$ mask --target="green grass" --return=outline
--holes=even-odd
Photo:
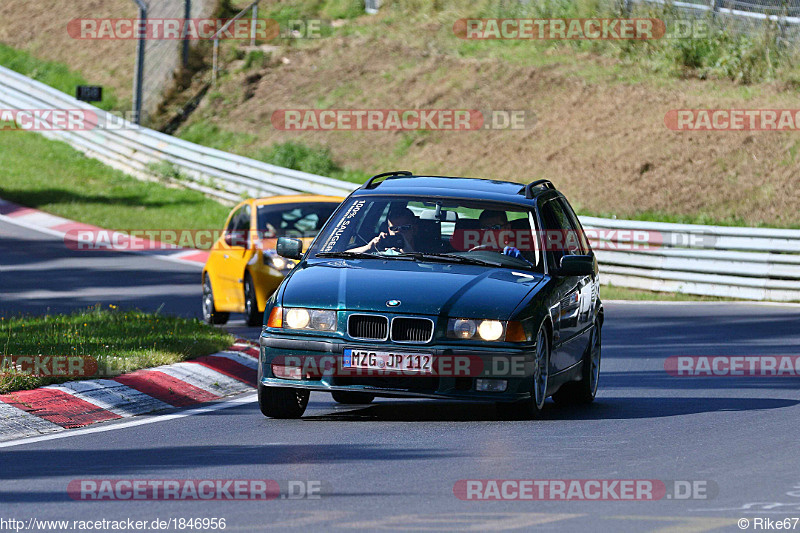
[[[609,285],[601,285],[600,292],[600,296],[602,300],[623,300],[646,301],[734,301],[734,299],[718,297],[695,295],[679,293],[658,292],[620,287]]]
[[[140,181],[85,156],[64,143],[49,140],[36,133],[13,131],[0,133],[0,198],[75,220],[109,229],[220,229],[230,209],[196,191],[165,186],[161,183]]]
[[[3,357],[28,355],[87,356],[95,359],[100,369],[98,377],[120,374],[138,369],[173,363],[217,352],[232,345],[235,339],[224,331],[204,324],[195,319],[191,320],[135,310],[121,311],[112,306],[101,310],[98,306],[66,315],[51,315],[36,317],[0,317],[0,353]],[[36,388],[45,385],[78,379],[90,379],[94,376],[76,377],[40,377],[13,371],[0,374],[0,393]]]
[[[74,97],[77,85],[88,85],[86,79],[79,73],[70,70],[68,66],[62,63],[38,59],[25,51],[15,49],[0,42],[0,65],[41,82]],[[110,89],[104,88],[103,93],[103,101],[91,104],[108,111],[118,109],[118,99]]]
[[[695,77],[706,79],[728,79],[747,85],[778,79],[794,82],[800,79],[797,47],[775,45],[779,30],[776,24],[767,24],[748,35],[735,33],[716,25],[712,18],[698,20],[696,27],[700,33],[706,30],[700,25],[708,23],[711,30],[694,38],[669,36],[645,41],[627,40],[469,40],[455,38],[452,30],[453,22],[461,18],[658,18],[665,22],[669,30],[675,30],[677,21],[686,21],[686,13],[670,6],[639,5],[627,16],[620,11],[621,2],[613,0],[543,0],[535,2],[509,2],[501,0],[476,0],[467,4],[460,0],[395,0],[381,8],[380,24],[374,24],[363,12],[363,5],[355,7],[350,0],[296,0],[291,7],[281,5],[267,14],[281,22],[291,19],[314,18],[349,18],[348,24],[332,30],[331,34],[337,36],[376,36],[463,57],[493,58],[499,61],[543,67],[555,63],[574,66],[575,73],[591,82],[608,83],[660,82]],[[588,65],[585,54],[614,58],[619,63],[612,65]],[[304,46],[308,44],[300,40],[293,45]]]
[[[452,21],[458,18],[608,18],[625,17],[657,18],[664,21],[668,30],[675,30],[677,21],[686,21],[687,14],[670,6],[637,5],[628,16],[620,11],[620,2],[609,0],[544,0],[536,2],[505,2],[494,0],[476,0],[467,9],[457,1],[443,0],[428,4],[427,10],[421,10],[417,0],[397,0],[385,8],[397,22],[405,15],[405,26],[434,20],[442,24],[433,41],[438,49],[466,57],[495,57],[504,61],[536,65],[556,57],[560,63],[572,64],[582,54],[611,57],[619,61],[619,65],[587,70],[588,77],[605,82],[629,82],[698,77],[705,79],[729,79],[746,85],[776,79],[793,80],[798,78],[797,47],[782,47],[775,44],[780,29],[774,24],[765,24],[750,34],[737,34],[717,25],[712,18],[699,20],[695,27],[702,32],[692,38],[669,35],[663,38],[648,40],[493,40],[480,41],[452,39]],[[709,31],[701,27],[706,22]],[[579,63],[587,63],[586,59],[579,59]],[[571,61],[563,56],[573,56]]]
[[[257,138],[251,134],[228,131],[207,122],[195,122],[179,132],[179,137],[190,142],[234,153],[278,166],[356,183],[364,183],[371,175],[365,172],[345,169],[336,164],[329,149],[321,146],[309,146],[299,142],[291,141],[275,144],[268,148],[253,148]]]

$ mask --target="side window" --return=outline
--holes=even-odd
[[[239,210],[238,210],[232,214],[225,229],[225,231],[226,235],[232,233],[235,229],[237,223],[239,212]]]
[[[581,255],[588,255],[591,251],[591,247],[583,229],[577,216],[567,201],[563,198],[559,198],[558,201],[563,210],[569,218],[573,228],[575,228],[575,231],[581,251]]]
[[[250,218],[251,212],[249,204],[245,204],[233,215],[225,232],[231,236],[230,243],[232,246],[243,247],[247,246],[250,227],[251,223]]]
[[[246,204],[240,209],[239,214],[239,218],[236,229],[238,231],[249,231],[251,226],[251,212],[250,205]]]
[[[548,259],[548,266],[552,269],[560,268],[561,258],[565,255],[582,255],[580,241],[573,225],[560,203],[557,199],[548,201],[540,207],[545,232],[544,236],[546,255]]]

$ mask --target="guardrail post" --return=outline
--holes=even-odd
[[[188,65],[189,55],[189,38],[188,34],[189,20],[191,17],[191,0],[184,0],[184,18],[183,37],[182,58],[182,62],[185,69]]]
[[[213,37],[213,56],[212,79],[212,84],[216,85],[219,68],[219,45],[220,35],[224,33],[232,23],[240,19],[248,10],[252,9],[251,36],[251,46],[255,46],[255,39],[257,24],[258,5],[261,0],[255,0],[234,17],[226,22],[226,24],[215,33]]]
[[[134,0],[137,4],[139,8],[139,20],[137,24],[138,39],[137,48],[137,59],[134,78],[134,90],[133,113],[132,122],[138,125],[141,123],[144,74],[147,25],[147,7],[143,0]]]
[[[253,5],[252,13],[251,32],[251,41],[250,46],[255,48],[256,42],[257,21],[258,15],[258,3]]]
[[[218,74],[218,68],[219,46],[219,39],[218,37],[214,39],[213,46],[213,56],[212,79],[212,84],[216,85]]]

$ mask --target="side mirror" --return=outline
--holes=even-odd
[[[557,272],[558,275],[563,276],[589,276],[594,275],[594,255],[566,255],[562,257],[560,267]]]
[[[302,250],[303,244],[301,240],[284,237],[280,237],[277,242],[276,249],[277,254],[284,258],[298,260],[302,259]]]

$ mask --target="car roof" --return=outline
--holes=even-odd
[[[280,195],[278,196],[265,197],[253,199],[253,204],[257,206],[262,205],[301,203],[312,203],[316,202],[333,203],[339,204],[345,199],[342,197],[315,195]]]
[[[377,183],[365,186],[353,193],[353,196],[396,195],[411,196],[420,195],[489,200],[530,205],[534,203],[538,197],[546,194],[555,196],[559,194],[554,188],[536,187],[531,188],[531,199],[526,198],[526,185],[516,182],[485,179],[448,176],[430,176],[403,175],[399,176],[389,176]]]

